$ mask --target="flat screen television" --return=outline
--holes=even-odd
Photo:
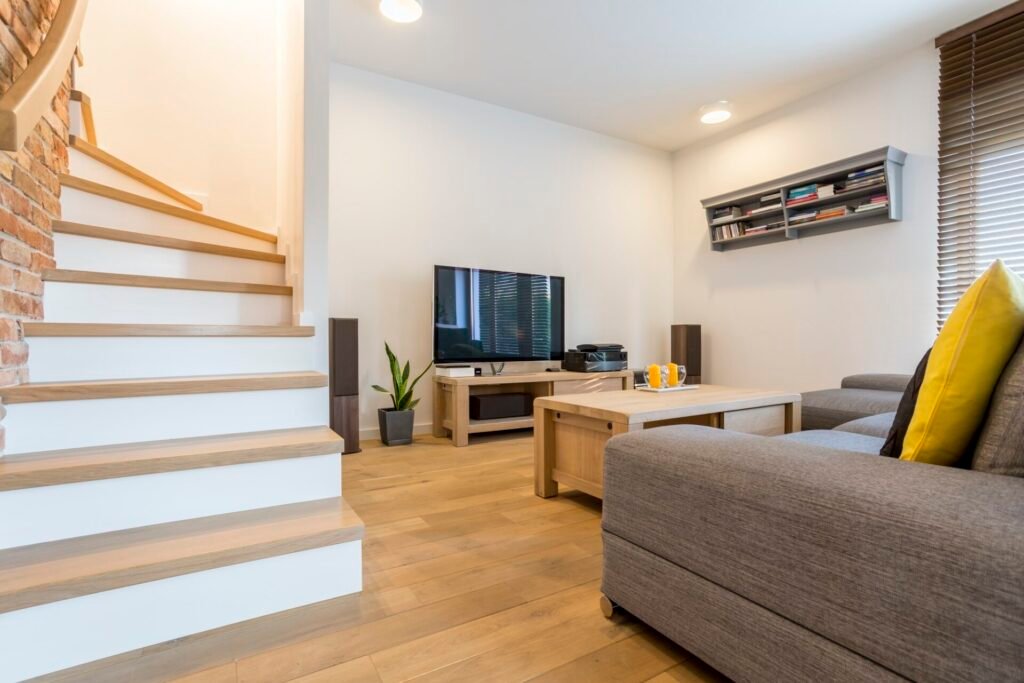
[[[564,354],[564,277],[445,266],[434,266],[434,320],[433,339],[434,359],[435,363],[450,363],[561,360]]]

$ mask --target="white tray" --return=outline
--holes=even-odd
[[[642,391],[654,393],[666,393],[696,389],[701,385],[682,385],[674,387],[667,387],[655,388],[647,386],[648,387],[637,387],[637,391]]]

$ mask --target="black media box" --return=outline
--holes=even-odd
[[[621,345],[613,344],[581,344],[574,350],[566,350],[562,364],[562,369],[577,372],[608,372],[624,370],[628,368],[628,355]]]
[[[533,395],[528,393],[502,393],[496,394],[470,395],[469,400],[469,410],[470,418],[474,420],[482,420],[521,417],[526,417],[532,415],[532,407]]]

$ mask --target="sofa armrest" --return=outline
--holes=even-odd
[[[912,375],[898,374],[868,373],[851,375],[843,378],[841,382],[841,388],[858,389],[865,389],[898,392],[902,394],[912,379]]]
[[[807,444],[700,427],[680,426],[627,434],[609,440],[605,453],[603,529],[620,537],[912,679],[934,679],[942,671],[951,679],[1008,680],[1024,669],[1024,480],[835,450]]]

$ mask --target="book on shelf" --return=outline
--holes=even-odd
[[[794,198],[815,193],[817,190],[817,183],[812,183],[806,185],[789,189],[787,194],[788,198]]]
[[[805,211],[807,212],[798,213],[790,215],[789,220],[789,224],[797,224],[812,221],[816,219],[817,215],[817,211]]]
[[[857,190],[869,187],[885,185],[886,181],[884,176],[875,176],[866,179],[855,181],[849,181],[844,184],[841,191],[846,192]]]
[[[825,198],[834,196],[834,184],[820,184],[817,188],[817,194],[819,198]]]
[[[796,206],[813,201],[818,200],[818,195],[815,193],[806,195],[800,197],[787,200],[786,205],[787,207]]]
[[[884,164],[852,172],[847,175],[848,179],[855,179],[880,174],[884,172]]]
[[[774,204],[762,206],[758,208],[752,209],[747,211],[747,216],[756,216],[761,214],[768,213],[782,209],[782,203],[777,203],[779,204]]]
[[[766,195],[760,197],[760,203],[768,203],[777,201],[781,202],[782,198],[782,192],[780,189],[779,191]]]
[[[833,218],[841,217],[847,215],[849,211],[846,206],[841,206],[821,210],[817,212],[815,220],[827,220]]]
[[[854,212],[861,213],[874,210],[888,206],[889,203],[888,194],[879,194],[871,197],[854,208]]]
[[[725,207],[720,207],[713,210],[712,217],[715,220],[726,218],[738,218],[742,216],[742,210],[737,206],[729,206]]]

